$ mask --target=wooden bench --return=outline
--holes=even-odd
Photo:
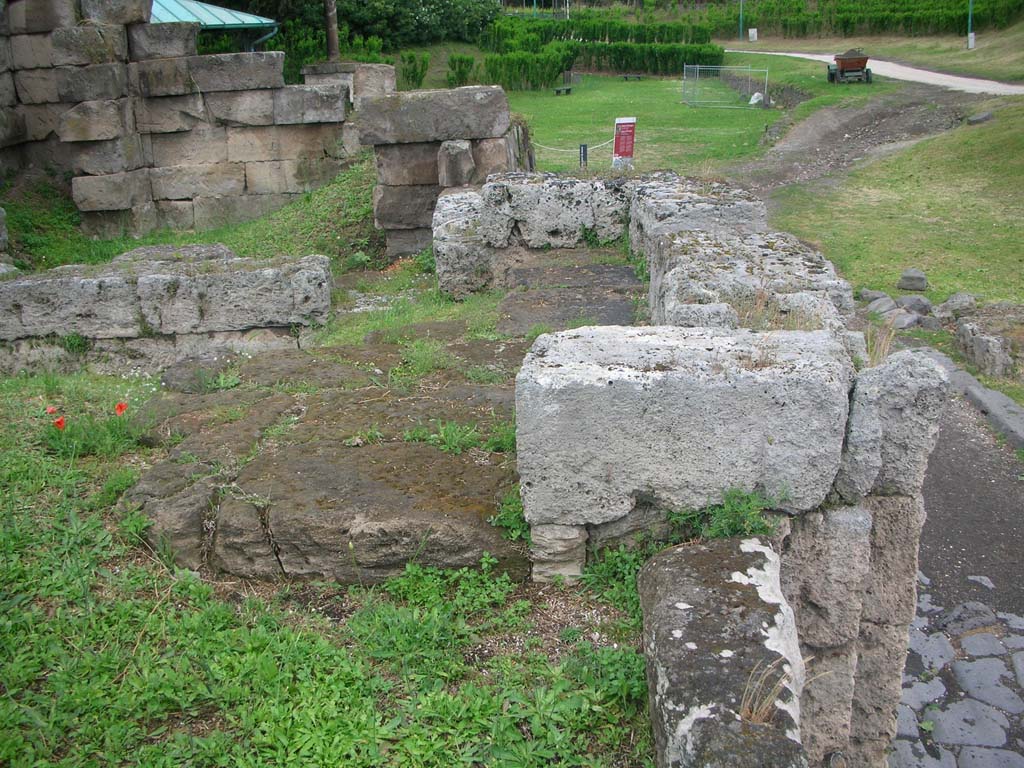
[[[562,86],[554,88],[554,94],[557,96],[564,94],[567,95],[571,95],[572,91],[572,86]]]
[[[623,79],[626,81],[632,80],[631,79],[639,81],[639,80],[643,79],[643,75],[639,74],[623,74]]]

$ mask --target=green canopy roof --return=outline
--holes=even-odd
[[[151,23],[190,22],[198,22],[206,29],[250,29],[276,27],[278,22],[268,18],[216,6],[194,0],[154,0],[152,8]]]

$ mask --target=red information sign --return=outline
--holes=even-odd
[[[634,154],[636,123],[636,117],[629,117],[625,118],[616,118],[613,151],[613,167],[631,167]]]

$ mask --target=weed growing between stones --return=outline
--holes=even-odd
[[[511,541],[521,541],[527,545],[531,544],[530,527],[525,519],[523,505],[518,484],[499,501],[497,513],[488,519],[488,522],[502,529],[503,537]]]
[[[388,373],[389,386],[399,389],[406,389],[418,380],[431,373],[456,367],[457,359],[447,351],[444,344],[439,341],[431,339],[417,339],[403,344],[402,362]]]
[[[368,444],[378,444],[384,441],[385,437],[377,424],[371,425],[371,427],[345,439],[342,443],[348,447],[359,447]]]
[[[461,424],[451,421],[433,420],[433,429],[424,425],[418,425],[403,433],[403,439],[407,442],[422,442],[436,447],[445,452],[458,455],[473,448],[480,447],[482,440],[477,424]]]
[[[202,389],[209,393],[237,388],[241,383],[241,378],[237,367],[230,367],[220,371],[215,375],[211,375],[205,371],[200,369],[197,373]]]
[[[869,324],[865,332],[865,336],[868,358],[867,363],[869,367],[875,367],[881,364],[890,353],[896,334],[892,319],[881,325],[874,323]]]
[[[674,531],[684,540],[696,538],[703,539],[726,538],[736,536],[771,536],[774,532],[774,524],[764,516],[765,512],[777,506],[777,502],[756,492],[747,493],[739,489],[731,489],[725,492],[722,503],[700,510],[669,513],[668,520]]]

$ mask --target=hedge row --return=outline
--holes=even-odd
[[[567,40],[587,42],[623,42],[647,44],[658,43],[703,44],[711,42],[711,29],[708,25],[688,23],[667,23],[633,24],[598,13],[581,13],[571,19],[553,20],[534,19],[519,17],[504,17],[497,20],[481,33],[480,44],[484,49],[501,53],[522,49],[516,41],[526,35],[537,35],[542,46],[552,41]]]
[[[585,70],[636,73],[647,73],[657,75],[672,75],[681,74],[685,64],[721,65],[724,58],[724,48],[710,44],[687,45],[612,43],[579,43],[575,65]]]

